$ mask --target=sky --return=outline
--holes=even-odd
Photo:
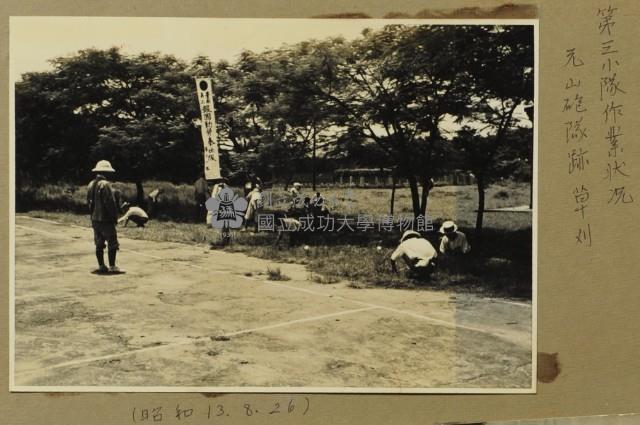
[[[233,61],[242,50],[260,51],[266,48],[278,47],[285,43],[294,43],[313,38],[321,39],[332,36],[342,36],[349,39],[357,38],[364,28],[379,28],[395,21],[388,20],[295,19],[138,18],[69,17],[12,17],[10,25],[10,56],[13,79],[26,72],[50,70],[51,66],[47,61],[52,58],[71,55],[81,49],[91,48],[104,49],[119,45],[125,53],[133,54],[158,51],[189,61],[200,54],[208,56],[214,61],[224,59]],[[416,23],[422,21],[404,20],[403,23]]]
[[[261,51],[265,49],[278,47],[285,43],[293,44],[305,40],[341,36],[347,39],[357,38],[365,28],[375,29],[394,23],[409,25],[432,23],[424,20],[354,19],[243,19],[217,18],[147,18],[113,17],[10,17],[10,81],[18,81],[22,73],[49,70],[53,68],[48,61],[53,58],[73,55],[79,50],[88,48],[105,49],[117,46],[125,53],[159,52],[173,55],[188,62],[198,55],[206,55],[214,62],[223,59],[233,62],[243,50]],[[522,108],[517,108],[515,118],[527,125],[528,121]]]

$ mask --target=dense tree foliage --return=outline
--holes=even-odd
[[[194,76],[211,76],[214,81],[216,122],[219,135],[223,175],[244,179],[259,176],[262,180],[289,184],[296,170],[312,171],[315,186],[315,157],[332,158],[344,164],[391,167],[410,184],[414,215],[425,214],[431,180],[454,167],[468,169],[476,175],[481,202],[477,229],[481,229],[485,186],[509,169],[504,164],[517,164],[532,147],[532,128],[518,127],[514,112],[533,101],[533,28],[526,26],[418,26],[390,25],[378,31],[365,30],[360,37],[350,41],[339,38],[307,41],[259,52],[244,51],[236,61],[212,63],[205,57],[196,57],[189,63],[158,53],[127,55],[115,47],[106,51],[87,49],[69,57],[52,59],[52,71],[24,74],[16,86],[16,143],[18,179],[86,181],[91,166],[102,157],[113,161],[120,177],[137,183],[150,178],[178,181],[192,181],[202,174],[202,150]]]

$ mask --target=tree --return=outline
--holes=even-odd
[[[214,81],[214,100],[223,174],[247,179],[252,174],[290,182],[294,172],[307,166],[310,157],[315,182],[317,158],[326,157],[370,161],[380,167],[395,166],[399,177],[408,180],[415,217],[426,213],[431,180],[451,166],[452,148],[459,145],[449,140],[461,125],[466,125],[463,141],[477,141],[490,152],[498,152],[513,127],[515,109],[531,102],[533,95],[533,33],[528,26],[416,26],[390,25],[378,31],[365,30],[359,38],[349,42],[341,38],[307,41],[257,53],[246,51],[233,63],[222,61],[215,63],[200,55],[188,64],[161,53],[125,55],[116,48],[105,50],[85,49],[72,56],[54,59],[52,72],[26,74],[16,86],[16,115],[17,155],[20,172],[46,179],[72,178],[82,180],[96,159],[112,159],[121,176],[137,183],[142,200],[142,179],[158,178],[182,181],[196,178],[202,168],[202,144],[197,126],[200,117],[193,76],[210,75]],[[467,163],[467,167],[485,171],[478,174],[479,192],[483,193],[493,167]],[[482,229],[482,204],[476,228]],[[70,172],[65,165],[78,164]]]
[[[313,75],[302,75],[300,80],[307,92],[323,100],[325,107],[339,109],[348,125],[359,130],[364,139],[373,139],[408,180],[411,191],[414,216],[425,214],[431,178],[437,175],[445,166],[446,143],[441,134],[441,124],[447,116],[465,116],[470,99],[468,62],[474,57],[476,30],[469,27],[439,26],[411,27],[391,24],[380,31],[364,31],[363,37],[350,43],[337,39],[308,43],[304,47],[308,61],[315,61],[320,72]]]
[[[17,154],[20,163],[32,175],[44,180],[66,178],[83,180],[97,159],[111,159],[120,177],[137,183],[139,203],[143,199],[142,180],[149,178],[180,180],[196,173],[193,164],[201,161],[199,134],[194,124],[198,111],[192,77],[184,63],[171,56],[156,54],[124,55],[116,47],[105,51],[92,49],[82,50],[72,56],[52,59],[54,69],[48,72],[24,75],[21,82],[16,84]]]
[[[460,145],[465,152],[466,166],[475,174],[479,201],[476,220],[476,233],[478,237],[482,234],[485,193],[488,184],[495,179],[499,171],[504,169],[499,162],[504,160],[506,144],[510,139],[525,144],[520,149],[530,150],[533,142],[532,131],[526,132],[530,137],[509,137],[517,126],[514,114],[517,109],[530,104],[533,100],[534,79],[533,74],[533,29],[528,26],[518,26],[502,27],[498,26],[491,29],[486,35],[478,40],[484,54],[478,57],[471,65],[471,73],[475,86],[473,101],[470,106],[471,119],[483,126],[473,129],[467,127],[460,135]]]
[[[99,128],[97,141],[91,150],[93,158],[109,157],[117,164],[120,178],[135,182],[137,189],[137,203],[144,204],[142,180],[154,178],[178,181],[188,178],[192,179],[196,177],[194,163],[201,163],[201,141],[194,122],[198,114],[193,78],[186,70],[186,64],[170,56],[164,56],[157,54],[143,54],[125,59],[127,72],[123,80],[111,83],[121,87],[127,95],[122,107],[118,109],[117,118]]]
[[[18,186],[28,180],[35,179],[39,181],[64,180],[78,180],[87,174],[86,160],[89,154],[89,141],[96,138],[96,129],[81,118],[65,105],[66,101],[61,95],[63,89],[52,73],[30,73],[23,76],[22,81],[16,83],[15,93],[16,141],[16,174]]]
[[[327,63],[330,59],[325,55],[319,54],[313,50],[317,43],[308,41],[292,46],[285,46],[274,52],[278,60],[274,61],[280,68],[278,74],[281,78],[281,93],[277,101],[282,105],[280,118],[284,120],[289,128],[290,136],[300,142],[306,149],[306,154],[311,156],[312,190],[316,191],[316,184],[318,156],[320,152],[325,156],[332,149],[336,141],[335,134],[346,128],[344,119],[338,108],[324,102],[322,97],[308,90],[308,79],[320,80],[325,73],[330,71],[331,65]],[[325,44],[342,43],[341,39],[329,39]],[[327,90],[332,91],[334,88],[328,86]]]

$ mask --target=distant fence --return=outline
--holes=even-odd
[[[319,173],[316,177],[316,182],[318,186],[327,186],[331,185],[335,186],[356,187],[389,188],[393,187],[393,181],[392,170],[388,169],[338,169],[331,173]],[[475,179],[471,173],[460,170],[455,170],[447,174],[435,178],[435,185],[475,185]],[[310,173],[295,175],[293,180],[298,181],[306,185],[310,185],[312,178]],[[399,178],[396,183],[397,187],[404,187],[408,186],[407,179]]]
[[[445,175],[437,179],[436,180],[436,184],[443,185],[475,185],[476,181],[474,175],[468,172],[460,171],[456,171]]]

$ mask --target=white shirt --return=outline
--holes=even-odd
[[[135,216],[144,218],[148,218],[147,214],[144,210],[139,207],[135,206],[131,206],[125,214],[125,215],[118,220],[119,223],[128,219],[132,216]]]
[[[263,197],[262,193],[257,189],[253,189],[248,196],[248,207],[245,216],[247,220],[252,219],[256,211],[262,208],[264,204],[263,201]]]
[[[220,192],[225,186],[225,183],[218,183],[214,185],[212,190],[211,195],[212,198],[216,198],[217,196]]]
[[[431,259],[437,257],[437,252],[427,239],[414,237],[406,240],[400,244],[392,254],[390,259],[393,261],[402,256],[406,257],[413,262],[415,267],[426,267]]]
[[[255,189],[249,194],[249,198],[248,200],[249,204],[253,203],[257,203],[259,204],[263,202],[263,197],[262,192],[256,189]]]
[[[472,249],[466,238],[465,234],[459,231],[456,231],[457,237],[454,239],[450,239],[446,234],[442,237],[439,249],[441,253],[456,252],[466,254]]]
[[[157,202],[157,199],[160,193],[160,190],[158,189],[154,189],[148,196],[154,201],[152,202]]]

